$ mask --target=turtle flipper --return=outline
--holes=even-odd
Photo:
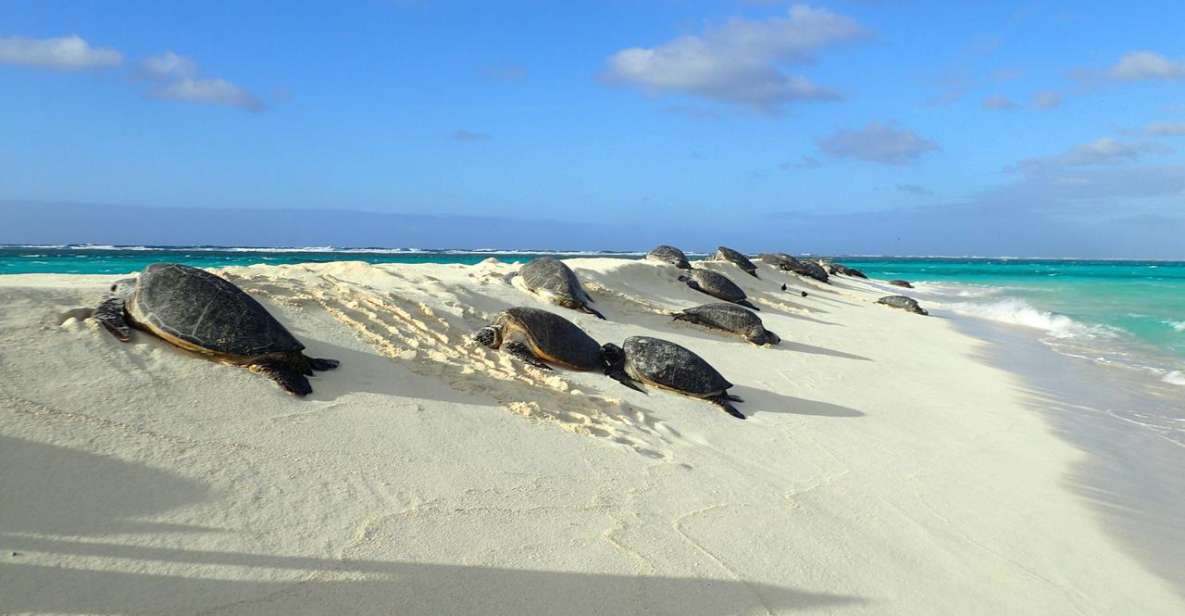
[[[341,364],[338,360],[323,358],[314,358],[310,357],[307,358],[311,368],[318,371],[326,371],[336,369]]]
[[[283,389],[297,396],[304,396],[312,392],[312,388],[307,378],[296,369],[287,363],[280,361],[267,361],[249,365],[248,369],[253,372],[271,378]]]
[[[742,299],[734,303],[749,308],[755,311],[761,311],[758,307],[754,305],[747,300]]]
[[[602,320],[606,320],[606,318],[598,311],[586,305],[580,307],[581,311],[586,313],[591,314]]]
[[[508,342],[502,345],[502,350],[524,362],[530,365],[543,370],[552,370],[551,366],[548,365],[537,358],[526,345],[520,342]]]
[[[644,394],[648,393],[642,388],[630,377],[622,369],[610,369],[606,371],[606,375],[629,388]]]
[[[93,314],[93,318],[101,324],[115,337],[122,342],[129,342],[131,333],[131,328],[126,319],[125,312],[125,300],[118,297],[110,297],[100,304]]]
[[[729,396],[725,393],[723,393],[711,398],[707,398],[707,400],[719,406],[727,413],[731,416],[743,420],[747,418],[731,404],[730,399],[735,398]]]

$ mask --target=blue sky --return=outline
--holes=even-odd
[[[280,9],[239,2],[0,3],[0,202],[177,208],[345,210],[615,224],[624,245],[666,226],[710,243],[712,231],[766,248],[789,236],[802,250],[917,253],[958,248],[934,243],[933,233],[963,239],[969,253],[1185,257],[1185,217],[1185,44],[1181,36],[1185,7],[1180,2],[1094,3],[873,1],[800,4],[771,1],[470,2],[363,0],[351,3],[291,3]],[[79,227],[69,237],[98,242]]]

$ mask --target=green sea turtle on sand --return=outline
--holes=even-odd
[[[121,280],[112,285],[110,294],[95,311],[94,318],[119,340],[129,341],[132,327],[148,332],[180,348],[204,355],[219,362],[240,366],[273,379],[285,390],[299,396],[310,394],[312,389],[307,378],[316,370],[330,370],[340,365],[336,360],[312,358],[303,354],[304,346],[256,300],[229,281],[203,270],[179,264],[158,263],[149,266],[136,278]]]
[[[710,259],[714,261],[723,261],[732,263],[753,277],[757,278],[756,267],[749,258],[740,252],[724,246],[720,246]]]
[[[680,345],[660,339],[640,336],[626,338],[622,346],[607,344],[603,346],[603,352],[608,364],[607,375],[628,386],[633,387],[640,383],[709,401],[719,406],[730,415],[739,419],[746,419],[731,403],[742,402],[740,398],[729,394],[728,389],[734,386],[701,357]]]
[[[521,268],[519,275],[527,289],[553,304],[591,314],[601,319],[605,318],[602,314],[589,306],[594,301],[584,289],[573,271],[561,261],[549,256],[543,256],[532,260]]]
[[[646,259],[666,263],[674,266],[680,269],[691,269],[691,266],[685,254],[679,249],[675,247],[667,245],[660,245],[653,249],[646,255]]]
[[[920,307],[917,301],[909,297],[897,295],[898,296],[888,296],[880,298],[877,303],[904,310],[917,314],[924,315],[929,315],[928,311]]]
[[[780,336],[764,328],[761,318],[746,308],[730,303],[713,303],[686,309],[671,315],[676,320],[688,322],[738,335],[755,345],[775,345],[781,342]]]
[[[699,269],[693,269],[685,275],[681,275],[678,280],[687,284],[689,288],[726,301],[748,307],[754,310],[760,309],[749,302],[745,293],[742,289],[725,276],[709,270]]]

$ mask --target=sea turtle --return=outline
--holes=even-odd
[[[685,254],[679,249],[675,247],[667,245],[660,245],[653,249],[646,255],[646,259],[666,263],[674,266],[680,269],[691,269],[691,266]]]
[[[335,360],[308,357],[302,353],[305,347],[257,301],[229,281],[203,270],[179,264],[157,263],[149,266],[136,278],[121,280],[112,285],[110,294],[95,311],[94,318],[119,340],[129,341],[132,327],[149,332],[180,348],[199,353],[221,362],[244,367],[273,379],[285,390],[299,396],[310,394],[312,389],[306,377],[312,375],[314,370],[331,370],[340,364]]]
[[[828,273],[832,275],[840,274],[863,279],[867,279],[867,276],[860,270],[836,263],[830,263],[828,269]]]
[[[521,268],[519,275],[528,290],[542,297],[553,304],[591,314],[601,319],[606,318],[600,313],[587,305],[594,302],[583,288],[573,271],[561,261],[549,256],[543,256],[532,260]]]
[[[743,307],[730,303],[713,303],[686,309],[671,315],[675,320],[684,321],[735,334],[756,345],[775,345],[781,341],[780,336],[764,328],[761,318]]]
[[[742,289],[725,276],[709,270],[693,269],[688,274],[679,276],[678,280],[686,283],[688,287],[698,291],[726,301],[748,307],[754,310],[760,309],[749,302],[745,293]]]
[[[732,263],[738,266],[742,270],[756,278],[756,266],[743,254],[728,247],[720,246],[710,259],[714,261],[723,261]]]
[[[554,313],[530,307],[512,307],[498,314],[490,324],[480,329],[474,336],[475,340],[492,349],[500,349],[533,366],[543,369],[551,369],[549,363],[572,370],[589,371],[605,369],[600,344],[572,322]]]
[[[672,342],[649,337],[634,336],[626,339],[621,347],[609,343],[601,347],[608,366],[606,374],[621,383],[636,388],[638,383],[648,384],[663,389],[706,400],[718,405],[730,415],[739,419],[746,419],[730,402],[743,402],[740,398],[729,394],[727,390],[733,386],[714,368],[694,352]]]
[[[880,298],[877,303],[904,310],[921,315],[928,315],[927,311],[920,307],[917,301],[911,298],[904,296],[897,295],[895,296],[888,296]]]
[[[905,280],[898,279],[896,280],[889,280],[888,284],[895,286],[912,289],[913,285],[909,282]]]
[[[784,271],[788,271],[817,280],[828,284],[828,272],[815,262],[801,260],[784,253],[767,253],[760,256],[761,260]]]

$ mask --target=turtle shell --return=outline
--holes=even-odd
[[[667,263],[681,269],[690,269],[691,267],[686,255],[679,249],[675,247],[667,245],[660,245],[649,252],[646,256],[647,260],[652,260]]]
[[[897,296],[888,296],[880,298],[877,303],[923,315],[928,315],[928,312],[922,308],[917,301],[906,296],[895,295]]]
[[[229,281],[202,270],[183,265],[158,263],[148,266],[141,275],[127,308],[135,321],[147,327],[200,349],[216,354],[243,357],[252,357],[272,353],[299,352],[305,347],[257,301]]]
[[[764,329],[762,321],[756,314],[738,305],[730,303],[712,303],[682,310],[682,314],[694,315],[701,324],[742,335],[756,327]]]
[[[560,300],[581,304],[586,304],[587,296],[574,272],[565,264],[561,261],[552,257],[538,257],[522,267],[519,273],[526,287],[535,292],[542,291]]]
[[[725,261],[733,263],[745,271],[751,274],[756,271],[756,267],[749,258],[740,252],[724,246],[720,246],[714,254],[711,260],[720,261]]]
[[[697,354],[675,343],[651,337],[635,336],[626,339],[623,345],[626,372],[635,379],[698,397],[707,397],[724,391],[733,386],[721,374]]]
[[[747,296],[743,290],[724,275],[709,270],[699,269],[694,269],[687,275],[695,281],[705,293],[726,301],[733,302],[745,300]]]
[[[496,321],[505,328],[509,327],[516,328],[530,338],[530,346],[542,353],[544,361],[557,361],[580,370],[598,370],[603,368],[600,344],[585,332],[567,319],[547,311],[529,307],[514,307],[502,312]]]

